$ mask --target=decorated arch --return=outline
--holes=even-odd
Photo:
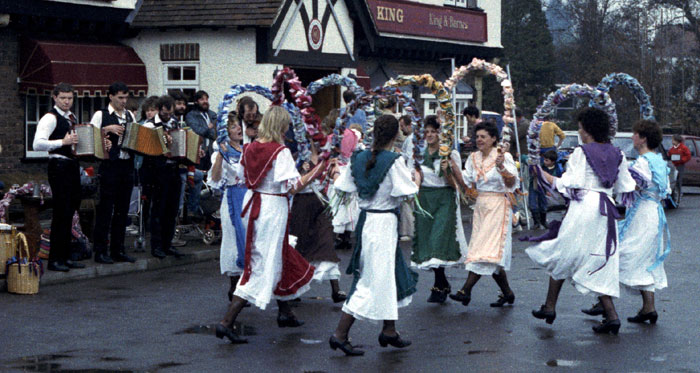
[[[310,159],[311,155],[310,142],[307,135],[312,136],[318,133],[318,117],[315,113],[315,110],[311,107],[312,99],[303,86],[295,73],[292,69],[285,67],[276,74],[271,88],[271,92],[273,96],[272,104],[284,106],[292,117],[294,138],[298,146],[298,158],[302,161],[306,161]],[[290,97],[286,97],[285,92],[285,84],[288,91]],[[290,98],[293,102],[289,102]]]
[[[651,103],[650,97],[646,92],[644,88],[637,79],[625,73],[612,73],[605,76],[597,86],[597,98],[599,101],[604,94],[609,94],[610,90],[620,85],[627,87],[633,95],[640,107],[640,113],[643,119],[648,120],[655,120],[653,106]]]
[[[552,115],[557,106],[568,99],[574,97],[587,97],[591,99],[591,106],[596,107],[604,111],[609,115],[610,119],[611,130],[614,132],[617,127],[617,117],[615,105],[607,92],[598,95],[598,90],[586,84],[577,84],[575,83],[564,86],[549,94],[543,103],[537,109],[530,124],[527,137],[528,147],[528,164],[533,165],[539,164],[540,158],[540,143],[539,136],[542,125],[546,118]]]

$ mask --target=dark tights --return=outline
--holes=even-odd
[[[445,274],[445,269],[444,267],[440,267],[438,268],[434,268],[433,270],[435,277],[434,283],[433,287],[440,289],[449,288],[450,286]]]
[[[497,273],[494,273],[492,276],[504,295],[508,295],[513,294],[512,290],[509,286],[505,270],[501,270]],[[467,279],[462,289],[465,294],[470,295],[473,287],[480,279],[481,275],[475,273],[470,271]]]
[[[545,311],[555,311],[558,298],[560,292],[564,282],[564,280],[556,280],[550,277],[548,290],[547,297],[545,304]],[[618,315],[611,297],[606,295],[598,297],[605,311],[606,318],[609,320],[615,320],[619,319]]]

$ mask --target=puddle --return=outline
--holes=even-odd
[[[546,362],[546,365],[550,367],[575,367],[579,366],[581,362],[580,361],[572,360],[554,359]]]
[[[323,342],[320,340],[313,340],[301,338],[300,341],[304,344],[319,344]]]
[[[187,334],[215,335],[216,324],[209,324],[207,325],[196,325],[175,333],[176,335]],[[239,322],[235,322],[233,327],[234,333],[235,331],[238,335],[247,336],[252,336],[257,335],[257,329],[254,327],[249,325],[245,325]]]
[[[486,349],[484,350],[472,350],[468,351],[468,355],[483,354],[496,353],[499,351]]]

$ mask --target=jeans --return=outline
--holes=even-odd
[[[200,196],[204,182],[204,171],[196,169],[194,173],[194,186],[188,186],[187,203],[187,208],[188,212],[193,213],[198,213],[199,209]]]

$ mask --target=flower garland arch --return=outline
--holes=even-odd
[[[311,106],[312,100],[306,89],[302,85],[298,77],[292,69],[285,67],[276,74],[270,91],[274,97],[272,101],[272,105],[282,105],[292,116],[294,138],[298,145],[298,158],[302,161],[306,161],[310,159],[311,155],[310,142],[307,135],[312,136],[318,133],[318,117]],[[286,82],[289,92],[295,102],[287,102],[284,92]],[[296,106],[296,111],[292,108]]]
[[[603,78],[596,88],[598,99],[605,94],[609,94],[610,90],[619,85],[623,85],[629,89],[637,101],[640,106],[640,113],[643,119],[648,120],[655,120],[653,105],[651,103],[650,97],[646,92],[644,88],[637,79],[625,73],[610,73]]]

